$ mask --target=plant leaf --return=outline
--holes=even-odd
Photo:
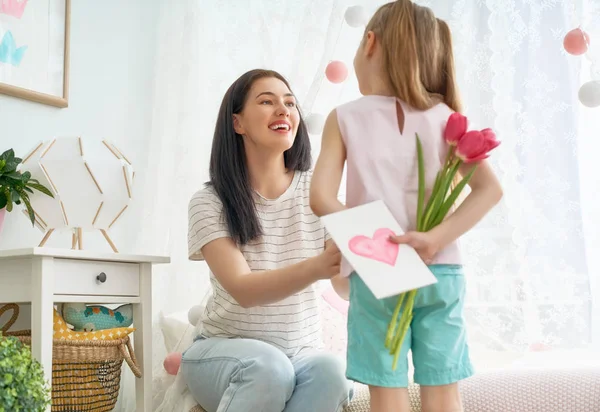
[[[13,203],[20,204],[18,203],[20,200],[20,195],[17,190],[13,188],[11,191],[11,198]]]
[[[416,143],[418,162],[418,189],[417,212],[417,223],[418,231],[420,226],[422,226],[423,220],[424,186],[425,185],[424,178],[424,162],[422,146],[417,132],[416,135]]]
[[[52,192],[49,189],[42,185],[38,183],[32,183],[30,182],[32,181],[28,182],[26,189],[31,188],[37,190],[42,193],[53,198],[54,198],[54,196]]]
[[[4,176],[11,179],[20,181],[22,180],[22,176],[21,173],[14,171],[10,171],[12,172],[5,173]]]
[[[432,226],[436,226],[441,223],[456,200],[473,175],[478,164],[475,164],[469,172],[457,185],[440,208],[439,212],[434,221]]]
[[[443,177],[442,173],[447,171],[444,168],[437,173],[435,182],[429,198],[424,210],[424,217],[429,216],[432,208],[440,187]],[[424,218],[417,230],[421,232],[425,224],[426,219]]]
[[[30,219],[33,226],[35,223],[35,216],[34,211],[32,207],[29,199],[27,196],[23,196],[23,202],[24,202]]]
[[[0,209],[2,209],[7,206],[7,199],[4,193],[5,192],[0,192]]]
[[[12,212],[13,208],[12,194],[10,190],[6,189],[4,193],[6,198],[7,203],[6,205],[6,209],[8,212]]]
[[[26,171],[22,173],[22,175],[21,180],[26,183],[31,179],[31,173],[28,171]]]
[[[13,160],[14,158],[14,151],[13,149],[9,149],[0,155],[0,160],[5,160],[8,164],[8,162]]]
[[[425,224],[424,230],[427,231],[436,226],[435,222],[437,221],[436,217],[437,217],[444,202],[448,195],[450,188],[451,184],[455,177],[460,165],[460,160],[454,160],[456,161],[452,164],[447,173],[442,181],[440,189],[438,192],[434,202],[434,204]]]

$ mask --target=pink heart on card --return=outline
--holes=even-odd
[[[381,228],[376,230],[372,238],[362,235],[358,235],[350,239],[349,244],[349,249],[354,253],[358,255],[385,263],[394,266],[397,258],[399,248],[398,244],[393,243],[388,240],[389,235],[395,235],[392,230],[385,228]]]

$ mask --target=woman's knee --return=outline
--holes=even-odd
[[[275,348],[270,350],[263,351],[250,358],[241,360],[245,365],[243,375],[239,377],[244,381],[251,381],[254,386],[268,397],[282,397],[287,401],[292,395],[295,385],[295,372],[292,364],[287,356]]]
[[[345,364],[340,358],[331,354],[324,353],[314,355],[311,360],[311,366],[309,370],[311,380],[315,380],[319,382],[325,387],[327,387],[329,393],[337,393],[343,398],[348,397],[351,388],[351,384],[347,379],[345,375]]]
[[[295,374],[293,366],[287,356],[272,346],[260,341],[210,338],[212,339],[197,343],[184,354],[181,371],[185,382],[197,401],[207,410],[217,410],[222,398],[230,391],[230,396],[235,396],[235,401],[251,405],[254,409],[267,411],[274,410],[281,406],[280,412],[292,394],[295,386]]]

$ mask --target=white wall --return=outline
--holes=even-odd
[[[84,138],[105,138],[115,143],[133,163],[138,177],[143,174],[147,150],[146,141],[150,132],[154,61],[159,7],[159,0],[73,0],[71,13],[71,43],[69,108],[60,109],[6,96],[0,94],[0,153],[11,147],[21,156],[27,152],[40,140],[46,140],[55,135],[80,135]],[[7,214],[3,231],[0,235],[0,249],[6,249],[36,246],[44,235],[38,229],[34,229],[22,214],[14,212]],[[127,251],[133,240],[139,220],[134,218],[127,219],[124,214],[122,219],[111,232],[111,236],[121,251]],[[100,233],[84,235],[84,248],[102,251],[111,251]],[[70,247],[70,233],[52,234],[46,246]],[[27,319],[26,307],[21,317]]]

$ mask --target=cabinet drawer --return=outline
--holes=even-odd
[[[67,259],[54,259],[54,265],[55,287],[54,294],[79,295],[127,296],[139,296],[139,265],[135,263],[124,263]]]

